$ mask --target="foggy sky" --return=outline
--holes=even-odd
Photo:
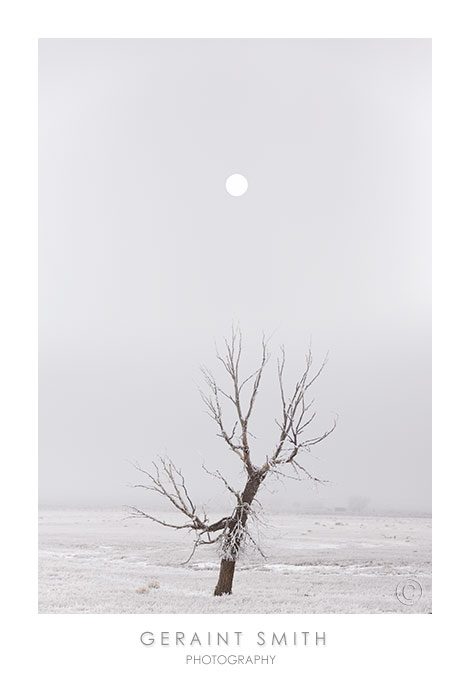
[[[330,482],[316,489],[307,483],[272,483],[264,501],[279,507],[346,506],[352,497],[368,498],[370,508],[429,511],[431,475],[430,213],[431,207],[431,44],[430,40],[41,40],[39,84],[40,162],[40,502],[59,505],[160,504],[126,484],[142,481],[129,462],[147,465],[160,453],[170,455],[183,469],[196,499],[217,505],[223,501],[223,485],[200,471],[200,463],[225,472],[236,486],[242,483],[241,469],[205,413],[198,391],[201,363],[218,370],[213,347],[238,322],[244,332],[246,371],[256,363],[262,330],[269,334],[272,357],[252,426],[256,459],[260,462],[273,447],[279,404],[274,365],[279,344],[285,344],[290,383],[296,378],[310,339],[317,365],[329,350],[329,363],[316,385],[317,433],[339,414],[337,431],[301,461],[316,475]],[[246,195],[235,199],[226,193],[225,181],[231,173],[244,173],[250,185]]]

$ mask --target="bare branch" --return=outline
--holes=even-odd
[[[240,492],[234,490],[223,476],[219,470],[215,470],[215,473],[207,469],[203,463],[202,467],[206,473],[222,481],[224,484],[227,490],[235,496],[238,502],[241,502],[241,496]]]
[[[164,526],[176,529],[182,529],[187,528],[192,529],[195,527],[191,524],[177,525],[168,523],[157,518],[133,506],[128,506],[128,509],[131,510],[132,514],[129,518],[133,518],[142,517],[146,518],[159,524]]]
[[[194,541],[193,547],[191,552],[189,556],[185,561],[180,564],[185,565],[189,563],[194,555],[197,549],[201,545],[214,544],[222,539],[222,534],[213,539],[208,539],[202,540],[199,535]]]
[[[219,434],[242,461],[249,475],[254,473],[249,442],[250,433],[248,428],[248,424],[254,407],[264,369],[269,357],[267,349],[267,341],[263,335],[262,342],[262,353],[259,367],[243,380],[240,376],[240,366],[242,355],[242,336],[240,330],[233,327],[230,338],[224,340],[225,353],[221,354],[216,348],[216,356],[223,366],[230,379],[231,385],[231,390],[227,391],[221,387],[208,369],[202,367],[202,372],[209,389],[209,395],[201,393],[202,399],[208,409],[208,414],[217,423],[219,430]],[[221,395],[230,402],[235,410],[237,420],[231,431],[225,423],[220,400]],[[244,411],[241,399],[241,390],[250,382],[252,382],[252,388],[248,398],[248,405]]]
[[[330,435],[337,425],[337,418],[332,427],[323,434],[319,436],[307,439],[302,439],[305,432],[316,416],[316,412],[309,413],[314,402],[314,398],[307,400],[308,391],[322,372],[328,360],[327,355],[316,373],[311,377],[312,359],[311,349],[306,353],[304,370],[296,384],[291,398],[287,400],[284,384],[284,373],[286,360],[285,349],[281,346],[281,356],[277,362],[277,370],[282,413],[282,418],[274,420],[280,430],[279,440],[271,457],[267,459],[263,469],[270,469],[281,464],[292,463],[297,454],[302,450],[308,451],[310,447],[320,442]]]
[[[152,481],[151,485],[136,484],[135,487],[139,487],[154,491],[166,498],[173,506],[176,509],[190,519],[191,523],[180,527],[186,527],[198,530],[203,529],[206,525],[206,515],[201,518],[198,516],[196,507],[189,495],[182,472],[175,467],[171,460],[160,457],[160,467],[153,461],[152,465],[155,471],[151,473],[134,463],[135,468],[146,476]],[[150,516],[146,517],[164,525],[166,524]],[[146,515],[137,509],[137,515]]]

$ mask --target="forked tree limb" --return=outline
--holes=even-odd
[[[225,353],[221,354],[216,347],[216,356],[223,366],[230,379],[230,390],[223,389],[217,382],[213,375],[207,368],[203,367],[202,372],[209,389],[208,395],[201,391],[202,399],[208,409],[208,414],[217,423],[219,430],[218,436],[224,439],[233,452],[242,460],[248,475],[252,475],[256,470],[252,462],[249,440],[250,435],[248,427],[258,393],[264,369],[269,359],[266,339],[263,335],[261,346],[261,357],[259,367],[245,378],[240,377],[240,364],[242,353],[242,336],[240,330],[232,328],[231,339],[224,339]],[[236,421],[230,429],[225,423],[221,403],[221,395],[234,406]],[[252,385],[247,402],[247,406],[243,406],[241,395],[242,389],[252,380]]]

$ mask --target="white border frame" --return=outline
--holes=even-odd
[[[173,669],[182,674],[185,668],[180,650],[143,648],[137,639],[144,629],[228,629],[306,629],[327,633],[327,647],[278,652],[279,664],[273,667],[243,668],[244,673],[267,671],[273,676],[291,669],[303,674],[322,670],[326,676],[386,677],[424,675],[446,668],[449,658],[457,667],[456,654],[463,654],[463,630],[460,611],[464,611],[463,513],[467,479],[467,438],[464,434],[467,394],[467,267],[468,106],[466,66],[469,56],[462,2],[446,2],[438,12],[432,2],[397,0],[393,2],[319,2],[238,0],[237,4],[214,0],[122,3],[108,0],[84,0],[79,3],[53,1],[9,3],[1,22],[5,35],[0,43],[4,102],[1,109],[2,186],[0,263],[1,317],[1,449],[3,453],[3,542],[10,541],[2,561],[6,571],[2,579],[10,620],[10,650],[22,676],[46,675],[50,678],[151,676]],[[434,76],[434,160],[435,344],[434,391],[435,396],[434,459],[436,498],[435,615],[346,615],[232,616],[38,615],[36,605],[37,485],[37,293],[37,131],[37,37],[424,37],[433,39]],[[212,670],[206,666],[190,669],[193,676]]]

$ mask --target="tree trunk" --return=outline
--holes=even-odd
[[[232,594],[232,586],[236,562],[234,560],[230,560],[223,558],[221,562],[218,581],[214,591],[214,596],[220,596],[224,594]]]
[[[228,533],[228,540],[233,535],[235,530],[240,522],[244,528],[248,518],[248,510],[265,476],[265,475],[256,470],[249,477],[241,497],[242,504],[238,506],[231,523]],[[218,581],[214,591],[214,596],[220,596],[224,594],[231,594],[235,568],[237,558],[242,539],[242,535],[237,533],[235,539],[231,541],[229,558],[223,557],[221,561]]]

